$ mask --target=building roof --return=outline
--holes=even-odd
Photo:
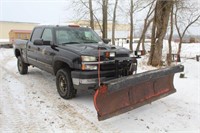
[[[24,22],[12,21],[1,21],[0,19],[0,23],[20,23],[24,24],[22,23],[29,24],[36,24],[36,25],[40,23],[30,22]]]
[[[9,32],[20,33],[31,33],[33,31],[29,30],[12,30]]]

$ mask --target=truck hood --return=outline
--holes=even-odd
[[[101,51],[113,51],[117,53],[118,54],[128,54],[129,52],[129,50],[122,47],[120,47],[112,45],[101,43],[91,43],[87,44],[73,44],[62,46],[60,46],[64,49],[72,51],[80,55],[97,55],[98,53],[98,52],[99,47]]]

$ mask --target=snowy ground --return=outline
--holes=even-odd
[[[55,77],[50,74],[35,68],[30,67],[28,74],[23,76],[18,73],[16,65],[16,58],[14,57],[12,49],[5,49],[1,48],[0,51],[0,132],[47,132],[114,132],[118,133],[129,132],[150,132],[154,133],[161,132],[170,132],[177,133],[181,132],[196,133],[200,132],[200,63],[195,60],[183,58],[182,63],[185,67],[185,74],[186,78],[179,78],[179,73],[175,77],[174,82],[177,92],[165,98],[118,116],[104,121],[99,122],[96,117],[96,112],[93,106],[93,91],[79,91],[77,97],[71,100],[64,100],[60,98],[56,90]],[[196,53],[194,51],[200,54],[200,44],[194,44],[190,46],[185,44],[182,51],[187,50],[187,52],[183,53],[193,57]],[[142,67],[139,69],[148,69],[148,67]]]

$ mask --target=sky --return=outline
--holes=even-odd
[[[62,23],[73,20],[75,15],[76,14],[74,10],[72,9],[70,4],[71,0],[0,0],[0,21],[8,21],[27,22],[46,23],[55,23],[57,24]],[[196,34],[200,35],[200,27],[198,26],[199,27],[194,27],[190,28],[189,33],[192,34]],[[138,13],[135,17],[138,19],[135,22],[138,27],[137,26],[137,30],[140,27],[138,23],[144,23],[141,19],[142,13]],[[199,1],[200,1],[200,0],[196,0]],[[127,20],[127,15],[126,18]]]
[[[67,16],[69,16],[69,14],[67,14],[67,6],[68,2],[65,0],[0,0],[0,12],[1,10],[0,20],[7,21],[11,21],[28,22],[47,23],[47,22],[54,23],[64,22],[67,20]]]

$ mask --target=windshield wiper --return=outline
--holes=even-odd
[[[62,43],[62,45],[67,44],[80,44],[80,42],[75,42],[71,41],[73,42],[68,42]]]
[[[93,41],[84,41],[84,43],[97,43],[99,42]]]

